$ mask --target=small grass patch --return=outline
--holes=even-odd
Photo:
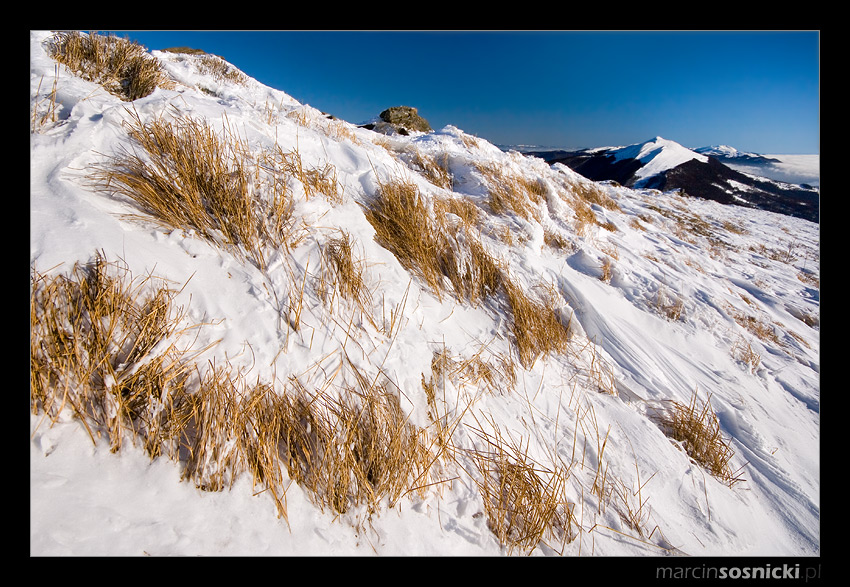
[[[56,98],[58,79],[58,64],[55,71],[51,92],[44,97],[41,96],[41,86],[44,78],[40,79],[33,101],[33,105],[31,119],[31,132],[34,133],[40,131],[47,125],[53,124],[57,121],[56,106]]]
[[[546,187],[540,179],[529,179],[523,176],[507,173],[499,166],[495,164],[479,164],[475,167],[484,178],[487,184],[490,208],[497,214],[512,212],[526,219],[539,219],[540,212],[535,208],[545,201]]]
[[[565,489],[569,471],[560,466],[544,467],[529,456],[527,448],[505,439],[497,429],[493,435],[480,430],[475,431],[485,445],[481,448],[467,451],[479,475],[471,475],[483,499],[489,527],[509,554],[518,549],[530,554],[548,535],[561,542],[572,541],[573,505],[565,497]]]
[[[669,293],[664,287],[660,287],[656,293],[655,299],[651,302],[651,306],[655,312],[670,320],[675,321],[683,319],[684,301],[679,297]]]
[[[703,403],[699,400],[697,391],[695,390],[688,404],[670,400],[668,408],[658,415],[657,419],[667,436],[676,441],[682,450],[695,462],[708,471],[719,480],[731,487],[742,479],[739,475],[740,469],[733,471],[730,465],[734,452],[729,442],[722,436],[718,418],[711,405],[709,396]]]
[[[172,87],[173,83],[157,60],[148,53],[144,47],[134,42],[111,35],[85,34],[75,31],[57,33],[50,39],[48,50],[51,57],[79,76],[102,86],[108,91],[126,101],[132,101],[150,94],[158,87]]]
[[[33,270],[31,286],[30,394],[32,414],[43,413],[54,422],[66,407],[83,423],[93,441],[105,434],[113,451],[119,450],[126,435],[140,437],[147,452],[153,457],[174,448],[187,404],[180,399],[186,385],[190,368],[186,360],[186,352],[177,346],[183,314],[171,306],[175,291],[155,279],[132,280],[125,266],[108,262],[100,253],[90,263],[76,263],[68,274],[46,275]]]
[[[402,157],[413,170],[422,174],[425,178],[436,186],[451,190],[453,183],[453,177],[450,170],[448,153],[444,153],[432,156],[423,153],[418,149],[414,147],[407,153],[403,153]]]
[[[402,496],[428,486],[430,467],[438,458],[431,450],[423,430],[410,424],[400,406],[398,396],[382,385],[345,386],[336,397],[328,391],[309,392],[299,381],[291,380],[292,390],[281,400],[284,413],[280,444],[289,476],[308,490],[315,503],[323,509],[328,508],[337,513],[344,513],[354,506],[365,505],[374,512],[383,498],[387,496],[391,508]]]
[[[556,293],[552,289],[540,288],[542,294],[539,300],[533,299],[512,281],[505,280],[505,289],[511,312],[512,328],[520,362],[525,368],[531,368],[539,356],[544,354],[565,352],[568,348],[571,334],[569,323],[564,324],[556,312]]]
[[[218,132],[205,120],[182,116],[171,119],[161,116],[144,123],[138,113],[131,111],[131,116],[124,125],[135,148],[126,150],[94,166],[89,178],[95,188],[129,198],[151,218],[170,229],[193,230],[208,242],[233,251],[255,263],[261,269],[265,267],[268,250],[288,247],[293,237],[292,200],[285,181],[273,173],[262,175],[263,169],[244,143],[228,129]]]
[[[337,293],[362,310],[366,310],[371,302],[371,294],[365,280],[365,262],[356,256],[353,247],[353,243],[350,234],[343,230],[339,230],[337,234],[327,239],[322,248],[322,279],[319,287],[320,295],[327,304],[333,305],[333,298]]]

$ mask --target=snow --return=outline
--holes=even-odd
[[[637,180],[634,185],[641,188],[641,179],[649,178],[693,159],[704,163],[708,161],[707,157],[684,147],[674,141],[668,140],[658,136],[651,140],[619,149],[613,152],[615,159],[636,159],[643,164],[636,174]]]
[[[228,361],[251,376],[271,382],[313,370],[347,342],[351,360],[370,373],[377,367],[397,384],[412,423],[429,426],[422,379],[430,376],[433,352],[446,348],[457,354],[509,352],[511,334],[496,311],[435,296],[378,243],[363,211],[381,180],[404,172],[429,197],[450,195],[474,202],[487,216],[480,237],[522,284],[547,283],[558,292],[562,316],[573,317],[573,352],[542,357],[529,369],[518,367],[516,387],[491,394],[458,386],[445,396],[449,409],[459,408],[465,393],[478,398],[456,431],[455,444],[473,446],[473,428],[490,421],[525,446],[542,463],[554,457],[570,465],[566,488],[578,524],[569,543],[541,543],[529,553],[536,556],[816,556],[820,554],[819,319],[819,288],[799,275],[819,275],[819,226],[801,219],[660,192],[587,181],[565,167],[501,150],[454,127],[390,138],[325,117],[315,109],[250,78],[243,84],[218,81],[198,71],[191,57],[154,51],[181,86],[126,103],[55,65],[43,49],[46,32],[30,32],[31,106],[41,108],[57,73],[57,118],[31,134],[30,265],[43,272],[63,271],[99,252],[124,262],[134,275],[155,274],[182,286],[177,302],[188,310],[188,322],[205,324],[196,341],[206,360]],[[53,424],[37,413],[30,416],[30,553],[35,556],[184,555],[502,556],[512,552],[488,528],[482,497],[466,472],[446,469],[445,482],[371,515],[357,510],[338,515],[318,509],[298,483],[286,490],[288,522],[278,517],[271,496],[256,492],[244,474],[228,489],[212,493],[180,479],[181,465],[163,458],[153,460],[129,442],[113,454],[104,440],[95,444],[70,414]],[[170,230],[126,218],[136,210],[126,202],[90,189],[84,180],[86,167],[128,144],[122,125],[130,107],[145,119],[173,110],[235,128],[254,149],[296,149],[309,165],[333,164],[344,195],[342,203],[299,197],[295,211],[308,235],[291,253],[277,253],[265,274],[187,231]],[[287,266],[307,271],[316,264],[316,246],[337,228],[345,228],[366,260],[375,314],[394,307],[400,314],[393,335],[366,327],[346,330],[347,316],[331,321],[320,300],[308,290],[300,332],[291,332],[277,321],[270,288],[288,291]],[[651,415],[669,399],[687,403],[695,391],[710,399],[744,480],[730,487],[711,476],[665,436]],[[548,196],[534,219],[488,212],[484,181],[474,163],[491,163],[530,178],[543,178]],[[556,189],[583,184],[602,190],[618,204],[616,209],[592,205],[600,224],[580,233]],[[643,501],[643,534],[624,522],[622,504],[600,500],[591,490],[602,459],[609,479],[621,483],[630,499]],[[450,189],[436,187],[405,166],[397,155],[415,148],[428,155],[448,154],[454,181]],[[735,320],[741,314],[771,325],[779,342],[760,340]],[[744,363],[734,351],[745,340],[762,358],[756,366]],[[650,160],[666,143],[661,137],[640,146],[639,158]],[[668,318],[658,307],[661,300],[681,300],[681,318]],[[555,232],[571,243],[565,250],[546,245],[544,236]],[[596,373],[613,377],[617,393],[600,392]],[[602,260],[613,258],[611,281],[600,280]],[[694,152],[660,150],[680,163]],[[493,236],[506,227],[513,231],[510,243]],[[651,160],[645,172],[673,162]]]

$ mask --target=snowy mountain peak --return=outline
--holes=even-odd
[[[612,153],[617,160],[632,159],[639,161],[643,165],[636,175],[637,179],[648,178],[673,168],[686,162],[695,159],[701,162],[707,162],[708,158],[679,144],[680,143],[657,136],[647,141],[613,150]]]

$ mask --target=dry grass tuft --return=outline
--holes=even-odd
[[[52,89],[48,95],[44,98],[40,97],[41,91],[41,85],[43,81],[43,76],[40,80],[33,101],[33,106],[31,118],[31,132],[35,133],[39,131],[49,123],[55,123],[57,119],[56,110],[56,98],[58,79],[58,65],[56,65]]]
[[[765,320],[738,310],[730,304],[725,305],[735,322],[761,340],[767,342],[779,345],[782,344],[776,332],[775,326]]]
[[[512,359],[498,354],[485,358],[482,353],[486,348],[482,346],[477,353],[469,357],[453,356],[449,349],[445,348],[433,355],[431,366],[432,372],[430,386],[431,394],[438,383],[440,387],[445,388],[445,380],[449,380],[456,386],[470,386],[477,390],[482,389],[494,394],[512,390],[516,384],[516,375],[515,366]]]
[[[273,173],[260,174],[261,168],[242,141],[226,128],[220,135],[205,121],[184,116],[169,120],[161,116],[145,124],[134,110],[124,125],[130,137],[138,149],[126,150],[95,166],[89,177],[95,187],[130,198],[146,213],[167,228],[193,230],[210,243],[238,252],[261,268],[265,268],[267,249],[285,248],[293,237],[292,201],[284,180]]]
[[[204,53],[198,61],[200,72],[211,75],[218,81],[226,81],[243,85],[247,82],[248,78],[244,73],[229,64],[219,56]]]
[[[751,344],[742,336],[733,346],[731,350],[733,357],[747,365],[751,372],[755,373],[760,365],[761,357],[753,348]]]
[[[338,182],[336,168],[330,163],[320,166],[305,168],[299,151],[285,151],[277,144],[270,153],[264,153],[261,157],[263,165],[283,172],[284,176],[297,178],[303,186],[305,195],[308,200],[318,195],[323,195],[331,204],[341,204],[344,200],[344,189]]]
[[[444,252],[446,245],[432,218],[428,207],[418,188],[413,182],[402,179],[380,183],[374,202],[365,211],[366,216],[376,231],[375,240],[394,254],[402,265],[422,280],[437,295],[444,291],[443,276],[438,258]]]
[[[573,193],[580,197],[583,201],[589,204],[595,204],[607,209],[614,211],[620,210],[619,204],[612,198],[597,184],[588,182],[577,182],[572,185]]]
[[[435,204],[439,212],[434,215],[414,183],[404,180],[397,180],[381,184],[374,202],[366,211],[367,218],[376,230],[376,240],[395,255],[406,269],[414,273],[439,297],[450,292],[460,299],[476,304],[497,290],[501,282],[501,271],[498,263],[468,231],[450,228],[441,207],[446,204]],[[468,216],[473,213],[468,209],[459,207],[457,211],[464,212]]]
[[[344,513],[354,506],[364,505],[374,512],[383,498],[388,498],[391,508],[402,496],[428,486],[431,466],[437,458],[431,451],[423,430],[417,428],[408,422],[396,395],[382,385],[347,386],[337,398],[326,392],[310,393],[300,382],[293,380],[294,391],[286,396],[284,426],[281,436],[281,445],[289,476],[308,489],[316,504],[323,509],[328,508],[337,513]]]
[[[477,164],[476,168],[486,180],[489,192],[489,203],[492,210],[497,214],[503,214],[507,212],[513,212],[523,218],[540,220],[540,211],[536,208],[545,202],[546,188],[542,181],[538,179],[531,180],[523,176],[506,173],[501,167],[494,164]]]
[[[33,414],[42,412],[55,421],[66,406],[83,423],[93,440],[105,433],[113,451],[117,451],[128,434],[142,438],[145,449],[152,457],[174,450],[186,406],[182,399],[189,371],[184,351],[176,347],[183,315],[171,307],[174,291],[150,279],[132,281],[126,268],[107,261],[99,254],[91,263],[75,264],[69,274],[49,276],[33,271],[31,289],[31,337],[30,360],[31,406]]]
[[[434,206],[436,214],[440,217],[445,217],[446,214],[453,214],[459,218],[464,228],[468,230],[472,229],[477,225],[481,215],[480,209],[473,203],[467,199],[454,197],[438,198],[434,200]]]
[[[130,101],[149,95],[158,87],[171,87],[173,83],[162,68],[158,60],[148,54],[143,46],[125,39],[94,34],[85,35],[75,31],[56,33],[50,41],[48,50],[51,57],[79,76],[103,86],[106,90],[124,100]]]
[[[609,256],[605,256],[601,263],[601,269],[600,280],[606,283],[610,283],[613,276],[613,261]]]
[[[453,177],[450,170],[448,153],[444,153],[436,156],[431,156],[423,153],[417,148],[413,147],[410,151],[402,154],[402,158],[412,170],[419,172],[430,182],[439,187],[451,190],[453,185]]]
[[[324,300],[332,305],[334,296],[337,292],[344,298],[364,311],[371,303],[371,294],[365,281],[365,264],[363,260],[356,257],[352,247],[352,241],[349,233],[343,230],[339,230],[338,234],[328,239],[322,247],[322,282],[320,286],[320,294]]]
[[[533,300],[518,286],[511,282],[505,269],[468,230],[450,226],[443,215],[433,215],[414,183],[402,181],[381,184],[375,201],[365,214],[376,231],[376,240],[395,255],[406,269],[414,273],[439,297],[450,291],[460,300],[475,304],[480,303],[504,293],[510,311],[513,331],[520,361],[526,367],[532,366],[540,354],[566,350],[569,334],[569,326],[562,323],[555,310],[556,292],[544,287],[540,301]]]
[[[544,467],[529,456],[528,448],[506,440],[497,429],[493,436],[478,429],[476,433],[485,444],[485,448],[467,451],[479,473],[472,476],[483,499],[489,527],[510,554],[517,548],[530,553],[547,535],[565,543],[572,539],[573,505],[565,499],[565,489],[569,471],[561,467]]]
[[[273,499],[280,515],[286,517],[285,483],[293,480],[303,485],[316,503],[340,513],[361,505],[374,512],[385,498],[391,506],[408,493],[423,493],[431,482],[431,467],[440,455],[432,451],[426,431],[409,424],[390,380],[369,382],[364,374],[357,372],[357,384],[310,393],[295,379],[281,392],[258,380],[251,385],[228,365],[210,364],[204,373],[177,344],[185,330],[180,327],[183,315],[171,309],[172,290],[129,279],[129,272],[98,257],[87,265],[76,264],[69,275],[46,276],[33,271],[31,314],[31,411],[56,422],[66,409],[82,422],[94,443],[105,434],[112,452],[119,451],[126,440],[140,441],[151,458],[163,456],[183,463],[183,477],[207,492],[227,489],[246,471]]]
[[[570,338],[570,325],[562,322],[556,311],[556,291],[543,288],[541,300],[533,300],[523,290],[510,280],[505,280],[505,289],[512,314],[512,326],[520,362],[525,368],[531,368],[541,354],[566,352]]]
[[[664,287],[660,287],[656,293],[656,297],[652,302],[652,307],[656,312],[670,320],[676,321],[683,319],[684,301],[680,298],[667,292]]]
[[[670,401],[667,409],[656,416],[667,436],[674,440],[694,461],[730,487],[742,480],[737,471],[732,471],[730,463],[735,453],[727,440],[722,437],[719,422],[710,402],[710,394],[704,403],[699,401],[696,389],[688,405],[677,401]]]

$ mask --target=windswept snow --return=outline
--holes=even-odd
[[[229,362],[252,377],[273,382],[307,374],[316,379],[340,368],[342,353],[365,372],[393,380],[411,422],[426,429],[430,423],[423,382],[430,378],[434,352],[487,357],[512,353],[510,328],[498,308],[437,297],[378,243],[364,213],[381,182],[401,175],[414,181],[425,197],[467,199],[481,211],[480,240],[530,292],[539,283],[556,291],[560,315],[574,326],[571,352],[543,357],[527,370],[517,365],[515,386],[495,391],[447,380],[443,407],[455,415],[470,405],[455,433],[454,444],[471,448],[478,440],[473,430],[493,426],[520,443],[539,462],[568,464],[566,491],[576,520],[568,541],[540,543],[530,554],[577,556],[747,555],[814,556],[820,554],[819,225],[787,216],[654,191],[590,182],[565,167],[500,149],[451,125],[429,133],[385,137],[328,116],[250,78],[239,84],[200,73],[192,56],[153,52],[179,84],[128,104],[55,65],[43,48],[48,32],[31,32],[31,107],[43,109],[56,74],[56,119],[31,134],[30,265],[42,272],[66,271],[98,252],[124,263],[134,275],[155,274],[182,287],[176,303],[188,309],[188,321],[206,326],[196,334],[203,361]],[[207,493],[180,479],[180,463],[150,458],[129,443],[114,455],[104,441],[95,445],[71,416],[53,425],[39,414],[30,415],[30,552],[35,555],[502,555],[509,552],[488,527],[483,500],[468,472],[447,465],[439,483],[423,496],[414,494],[374,514],[321,512],[295,482],[285,492],[289,523],[277,517],[272,499],[243,476],[228,490]],[[185,230],[170,230],[128,217],[139,211],[127,201],[91,189],[84,179],[88,166],[130,144],[122,124],[132,108],[144,121],[163,114],[192,116],[234,129],[254,149],[296,150],[308,167],[334,166],[342,201],[307,196],[297,184],[295,214],[306,236],[290,253],[277,253],[264,273]],[[318,246],[339,229],[347,230],[366,264],[374,316],[395,319],[393,332],[327,309],[309,278],[318,265]],[[743,480],[728,487],[690,459],[660,428],[653,415],[671,401],[688,402],[695,390],[713,406]],[[546,191],[531,215],[490,212],[483,163],[539,183]],[[291,292],[292,274],[306,279],[301,329],[294,333],[279,321],[272,298]],[[672,151],[659,136],[628,155],[647,160],[646,175],[700,156],[692,151]],[[448,161],[452,186],[436,187],[410,164],[414,152]],[[581,224],[568,203],[579,191],[598,190],[616,205],[590,204],[596,224]],[[607,473],[601,497],[593,491],[600,469]],[[613,271],[602,280],[606,261]]]

